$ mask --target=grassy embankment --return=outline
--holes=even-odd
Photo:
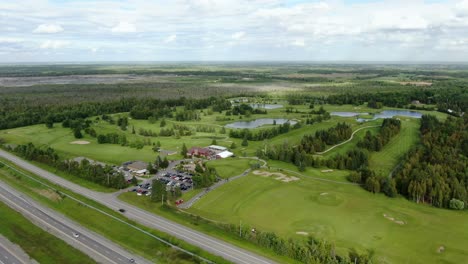
[[[77,264],[96,263],[95,261],[85,254],[67,244],[67,243],[43,230],[35,225],[22,215],[4,204],[0,202],[0,233],[12,242],[18,245],[33,259],[41,263],[64,263]]]

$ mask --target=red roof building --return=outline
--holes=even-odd
[[[189,156],[206,157],[205,158],[212,156],[212,151],[208,149],[199,147],[192,147],[187,153],[188,157]]]

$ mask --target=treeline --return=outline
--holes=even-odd
[[[37,147],[30,143],[23,145],[19,145],[14,148],[9,149],[25,159],[40,162],[56,168],[62,171],[64,171],[72,175],[98,184],[104,186],[118,189],[125,188],[127,185],[123,174],[116,171],[109,165],[103,166],[96,164],[91,164],[88,160],[84,159],[80,162],[69,160],[61,160],[58,154],[50,147],[44,150]]]
[[[466,88],[466,83],[454,81],[451,82],[441,82],[437,84],[438,89],[416,89],[409,91],[403,91],[368,93],[345,93],[327,96],[329,97],[324,100],[328,103],[341,105],[346,104],[360,105],[368,101],[368,107],[379,108],[383,106],[402,108],[407,107],[414,99],[424,104],[436,104],[438,111],[453,114],[459,114],[466,111],[468,108],[468,92]],[[450,113],[449,109],[454,112]]]
[[[257,150],[257,156],[268,159],[278,160],[295,164],[302,172],[308,166],[318,167],[326,165],[327,160],[322,160],[318,158],[314,158],[313,154],[317,152],[325,150],[328,143],[335,144],[345,140],[349,138],[352,132],[351,127],[345,123],[339,123],[334,127],[324,130],[317,131],[315,135],[304,135],[301,141],[298,145],[292,146],[285,142],[281,145],[269,146],[267,145],[262,148]],[[350,152],[348,158],[357,160],[353,162],[348,162],[343,158],[344,165],[358,163],[363,159],[360,155],[355,155]],[[338,160],[333,163],[327,164],[333,167],[339,167],[342,161]]]
[[[225,110],[230,109],[230,102],[222,98],[211,97],[202,99],[188,99],[182,96],[181,98],[164,100],[154,99],[130,98],[123,98],[116,100],[111,100],[100,102],[85,102],[65,104],[35,104],[32,102],[18,101],[20,102],[13,101],[7,98],[0,98],[0,129],[5,129],[44,123],[51,127],[54,123],[72,120],[85,119],[92,116],[112,114],[112,113],[129,112],[131,117],[137,119],[147,119],[151,117],[156,120],[163,117],[172,117],[175,107],[179,106],[183,106],[186,111],[197,109],[203,109],[209,107]],[[118,122],[120,127],[124,130],[129,121],[122,118]]]
[[[125,134],[112,133],[109,133],[105,134],[101,134],[97,135],[97,140],[98,144],[118,144],[122,146],[127,146],[132,148],[141,149],[145,146],[149,146],[153,145],[153,144],[149,138],[139,139],[138,139],[134,141],[129,141],[126,136]]]
[[[285,239],[272,232],[264,232],[254,227],[246,225],[241,226],[233,224],[216,224],[221,228],[226,231],[252,243],[261,247],[269,249],[281,256],[285,256],[295,260],[301,263],[310,264],[316,263],[339,264],[345,264],[360,263],[360,264],[373,263],[371,258],[368,254],[355,252],[354,248],[350,250],[347,255],[340,255],[337,251],[334,244],[321,239],[315,238],[309,235],[306,239]]]
[[[210,106],[217,111],[227,110],[231,108],[230,102],[223,98],[218,98],[212,97],[200,99],[188,99],[184,97],[177,99],[164,100],[152,99],[142,100],[145,102],[132,107],[130,111],[130,116],[135,119],[147,119],[151,118],[154,120],[164,117],[172,118],[176,106],[184,106],[183,110],[177,112],[175,117],[177,121],[196,120],[199,118],[199,114],[196,110],[204,109],[210,107]]]
[[[244,115],[249,116],[252,114],[267,114],[267,112],[268,111],[257,108],[254,108],[251,106],[247,104],[239,104],[241,105],[237,105],[233,106],[231,110],[226,112],[227,117],[228,116],[233,115]]]
[[[379,133],[376,135],[372,135],[371,131],[367,131],[365,136],[362,140],[358,142],[357,146],[366,149],[370,151],[380,151],[391,139],[393,137],[399,133],[401,128],[401,121],[397,119],[389,118],[383,120]]]
[[[350,138],[352,131],[351,127],[345,123],[339,123],[334,127],[330,128],[327,130],[322,130],[316,131],[315,135],[304,135],[298,147],[299,149],[303,150],[307,153],[314,154],[312,153],[324,151],[327,145],[334,145],[339,143]]]
[[[236,129],[230,129],[229,136],[233,138],[241,138],[247,140],[256,141],[260,141],[272,138],[278,135],[288,133],[292,129],[297,129],[301,127],[301,125],[299,122],[292,126],[287,122],[283,124],[276,127],[271,128],[267,129],[263,129],[256,131],[252,131],[249,129],[244,129],[240,130]]]
[[[403,165],[395,172],[396,187],[399,193],[412,200],[418,203],[427,203],[437,207],[441,207],[457,209],[465,207],[468,203],[468,118],[466,115],[462,118],[456,118],[448,117],[445,122],[439,121],[436,117],[429,115],[424,115],[421,120],[420,133],[421,131],[421,146],[410,151],[406,156]]]

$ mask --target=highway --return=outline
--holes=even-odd
[[[154,214],[148,212],[137,207],[124,202],[118,199],[115,194],[108,194],[93,191],[68,181],[52,173],[42,169],[14,155],[0,149],[0,156],[6,159],[20,167],[54,183],[87,197],[114,210],[124,209],[126,217],[146,226],[152,228],[159,230],[199,247],[213,254],[235,263],[239,263],[252,264],[250,263],[260,264],[275,263],[275,262],[221,240],[202,233]]]
[[[104,238],[87,230],[70,220],[22,195],[11,187],[0,181],[0,200],[9,206],[16,210],[35,223],[50,233],[55,235],[71,245],[84,252],[98,262],[105,263],[128,264],[131,258],[138,263],[151,263],[131,254]],[[23,262],[14,262],[18,264]]]
[[[24,263],[18,257],[14,255],[14,253],[9,250],[8,246],[5,246],[0,243],[0,264],[19,264]]]

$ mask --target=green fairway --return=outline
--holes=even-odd
[[[227,159],[223,159],[215,160],[207,162],[207,165],[210,167],[215,168],[219,176],[223,178],[227,178],[239,175],[249,168],[251,163],[255,162],[250,159],[232,158],[225,158]]]
[[[401,131],[393,138],[384,147],[381,151],[377,152],[371,152],[369,162],[369,167],[377,173],[383,176],[387,176],[398,164],[403,156],[418,142],[419,138],[419,123],[420,123],[418,119],[409,119],[401,118],[402,122]]]
[[[391,199],[380,194],[374,195],[357,186],[320,181],[302,176],[299,181],[285,183],[270,177],[263,177],[251,174],[250,175],[228,183],[204,196],[188,211],[216,221],[237,224],[241,222],[261,230],[274,231],[283,236],[300,238],[305,233],[334,242],[341,253],[350,248],[362,250],[375,250],[377,263],[465,263],[468,259],[468,251],[465,240],[468,236],[468,212],[460,212],[438,209],[410,202],[403,198]],[[305,172],[310,176],[327,177],[316,171]],[[437,252],[441,246],[445,249],[441,254]],[[294,174],[283,172],[289,175]]]
[[[77,264],[96,263],[93,259],[54,236],[36,226],[22,215],[4,204],[0,202],[0,233],[14,243],[18,245],[32,258],[40,263],[64,263]]]

